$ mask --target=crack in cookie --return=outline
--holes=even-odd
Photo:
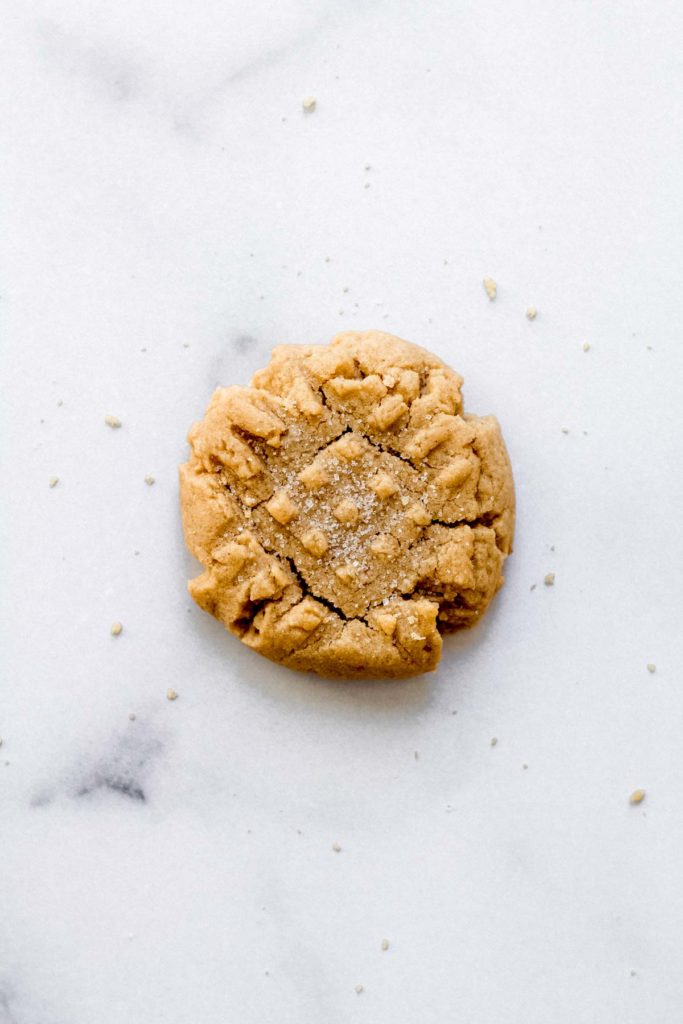
[[[502,565],[511,548],[514,520],[514,496],[510,466],[496,420],[462,413],[461,378],[430,353],[390,335],[369,332],[340,334],[329,346],[284,346],[275,350],[270,365],[255,375],[250,388],[230,387],[216,390],[203,421],[190,430],[191,458],[181,469],[181,499],[187,544],[205,568],[189,585],[193,597],[253,649],[291,667],[337,676],[402,676],[433,669],[440,658],[441,633],[476,623],[503,582]]]

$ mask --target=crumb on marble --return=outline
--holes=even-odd
[[[130,713],[129,713],[128,717],[131,722],[136,720],[136,714],[132,712]]]
[[[497,295],[497,284],[493,279],[489,277],[485,277],[483,280],[483,286],[488,297],[490,301],[495,300]]]
[[[653,663],[648,663],[646,667],[647,667],[647,671],[651,674],[654,674],[656,670],[656,665]]]
[[[104,419],[106,425],[113,429],[119,429],[122,425],[122,421],[116,416],[109,414],[107,414]]]
[[[589,351],[591,347],[590,343],[586,342],[584,342],[582,346],[582,350],[585,352]]]
[[[49,480],[49,486],[51,489],[55,487],[58,483],[59,481],[59,477],[55,476],[51,476]]]
[[[364,990],[363,984],[359,984],[355,986],[355,992],[358,994],[362,993]]]
[[[315,96],[307,96],[302,100],[302,105],[304,112],[309,113],[315,111],[317,102]]]
[[[116,621],[111,625],[111,629],[110,631],[112,636],[117,636],[121,634],[123,629],[122,622]]]
[[[332,845],[332,850],[335,852],[341,852],[342,848],[339,842],[334,842]]]
[[[56,404],[59,407],[63,406],[63,401],[62,399],[58,399]]]
[[[383,938],[381,942],[381,948],[384,952],[385,951],[389,949],[389,941],[387,938]]]
[[[498,742],[498,738],[494,736],[494,737],[491,738],[490,742],[490,746],[493,747],[497,746]]]
[[[570,431],[569,432],[569,428],[565,427],[562,427],[561,430],[562,433],[566,435],[568,435]]]
[[[526,312],[526,316],[528,320],[533,321],[537,317],[538,313],[537,308],[532,305],[527,308]]]
[[[551,572],[546,574],[544,578],[544,582],[545,586],[553,586],[555,581],[555,572]]]
[[[169,688],[166,693],[166,698],[170,701],[174,701],[178,699],[178,694],[173,688]]]
[[[643,802],[645,798],[647,792],[643,789],[635,789],[631,794],[629,798],[629,803],[632,805],[637,805]]]
[[[151,474],[147,474],[144,478],[144,482],[149,486],[153,485],[155,482],[155,478]]]

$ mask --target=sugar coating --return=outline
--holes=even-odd
[[[256,374],[250,387],[218,388],[202,421],[190,430],[191,457],[180,471],[183,520],[187,545],[205,568],[188,586],[194,599],[255,651],[292,668],[345,677],[400,677],[434,669],[441,654],[441,633],[476,624],[503,581],[502,566],[511,549],[514,521],[514,492],[507,453],[495,418],[466,415],[462,407],[461,378],[430,353],[390,335],[374,331],[341,333],[328,346],[282,346],[274,350],[270,364]]]

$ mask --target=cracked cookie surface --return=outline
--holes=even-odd
[[[514,524],[514,492],[509,461],[496,419],[463,413],[460,377],[427,351],[381,331],[343,333],[326,346],[282,346],[274,350],[270,364],[254,376],[251,387],[220,387],[212,397],[204,419],[190,430],[191,458],[180,469],[181,501],[186,542],[205,570],[188,585],[192,597],[252,649],[291,668],[344,677],[401,677],[433,669],[440,659],[442,633],[476,624],[503,581],[502,566],[511,549]]]

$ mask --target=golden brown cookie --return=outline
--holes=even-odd
[[[215,391],[203,420],[190,430],[191,458],[180,470],[183,523],[187,545],[205,568],[188,586],[192,597],[252,649],[291,668],[344,677],[401,677],[434,669],[440,659],[441,633],[475,624],[503,582],[502,565],[511,548],[514,523],[514,491],[509,461],[496,419],[463,413],[460,377],[429,352],[391,335],[373,331],[343,333],[326,346],[283,345],[274,350],[270,364],[254,376],[250,387],[231,386]]]

